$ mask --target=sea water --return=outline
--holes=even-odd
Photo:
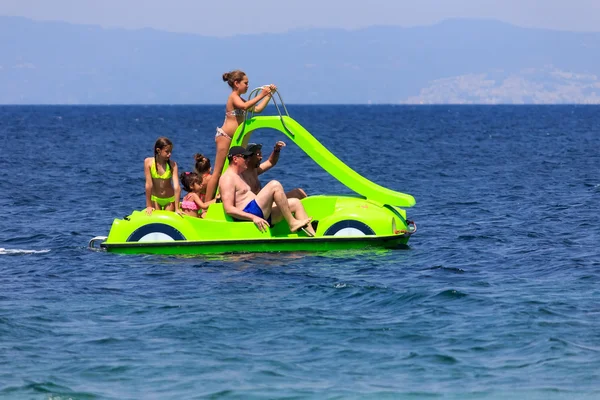
[[[180,399],[203,398],[269,399],[273,398],[530,399],[600,399],[600,106],[288,106],[291,116],[354,170],[380,185],[413,195],[418,203],[406,212],[419,226],[407,249],[184,257],[112,254],[87,250],[90,237],[107,234],[113,219],[145,207],[143,165],[159,135],[174,142],[173,158],[182,170],[191,170],[195,152],[214,158],[214,130],[223,120],[223,106],[0,106],[0,188],[0,399]],[[276,131],[257,131],[251,140],[262,143],[265,157],[277,139],[287,141],[278,165],[260,178],[280,180],[286,189],[301,187],[309,194],[351,193]]]

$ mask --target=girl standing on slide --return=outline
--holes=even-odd
[[[272,97],[272,93],[276,91],[276,86],[272,84],[263,87],[260,93],[254,98],[248,101],[244,100],[241,96],[248,91],[249,83],[247,75],[243,71],[235,70],[223,74],[222,78],[232,88],[226,104],[225,119],[223,125],[216,129],[215,141],[217,150],[214,160],[214,168],[213,173],[207,185],[205,201],[211,201],[215,196],[218,184],[231,142],[233,135],[240,124],[244,121],[245,115],[248,111],[258,113],[262,112]]]

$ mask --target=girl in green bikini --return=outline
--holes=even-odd
[[[166,210],[181,213],[179,206],[179,201],[181,192],[178,175],[178,170],[177,163],[170,158],[173,147],[172,143],[167,137],[159,137],[154,146],[154,157],[149,157],[145,159],[144,164],[146,200],[146,212],[149,216],[156,209]]]

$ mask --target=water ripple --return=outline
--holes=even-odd
[[[406,211],[420,226],[408,249],[286,254],[249,254],[206,256],[126,256],[86,251],[87,239],[107,232],[112,221],[144,206],[143,172],[140,166],[160,130],[175,142],[174,160],[191,167],[193,153],[214,151],[214,128],[221,106],[59,107],[0,107],[0,132],[17,163],[0,160],[5,170],[2,229],[0,233],[0,397],[13,398],[293,398],[598,399],[600,310],[600,222],[597,167],[600,163],[600,114],[597,107],[504,107],[294,106],[294,117],[360,174],[377,183],[415,195],[418,205]],[[349,193],[345,187],[327,175],[290,142],[276,168],[265,173],[265,180],[278,179],[287,187],[303,186],[309,193]],[[23,185],[30,170],[43,171],[48,179],[38,186]],[[405,158],[401,168],[389,168],[389,159],[377,153],[380,148]],[[264,144],[280,139],[276,133],[255,132]],[[377,146],[364,146],[365,137],[377,138]],[[40,158],[38,154],[63,154],[61,158]]]

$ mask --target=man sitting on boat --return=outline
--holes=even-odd
[[[288,200],[281,184],[277,181],[273,180],[268,183],[256,194],[252,191],[250,186],[242,177],[243,172],[247,170],[248,159],[253,153],[241,146],[234,146],[229,149],[228,159],[229,167],[221,177],[219,183],[219,189],[225,212],[235,220],[242,221],[252,221],[260,231],[265,231],[273,224],[285,219],[293,233],[301,229],[309,236],[314,236],[315,232],[310,223],[313,218],[309,218],[301,202],[295,198]]]
[[[287,145],[282,141],[277,141],[274,148],[267,161],[262,162],[262,144],[252,143],[247,145],[246,149],[251,152],[247,165],[247,170],[242,173],[242,177],[250,186],[253,193],[257,194],[261,189],[261,184],[258,176],[267,171],[276,165],[279,159],[281,148]],[[296,188],[286,193],[287,198],[293,198],[302,199],[308,196],[302,188]]]

